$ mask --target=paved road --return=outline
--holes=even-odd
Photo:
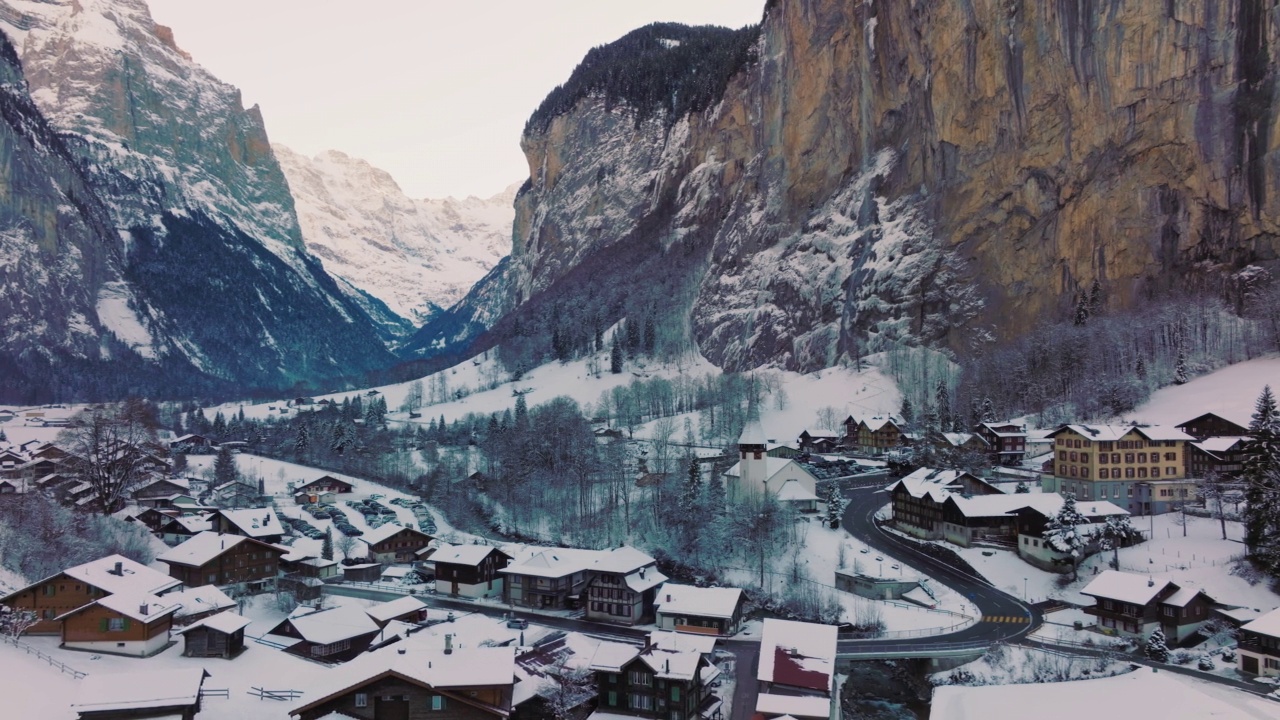
[[[878,488],[866,487],[846,490],[850,503],[843,518],[845,530],[872,548],[905,564],[962,594],[978,607],[984,619],[969,628],[950,634],[919,638],[891,640],[846,640],[840,642],[840,652],[846,653],[880,649],[890,652],[911,652],[917,648],[924,658],[937,651],[982,648],[1001,641],[1009,642],[1023,637],[1043,621],[1039,611],[1021,600],[997,589],[985,580],[919,551],[910,543],[879,529],[873,521],[874,513],[888,501],[888,496],[877,492]],[[987,618],[1005,618],[999,622]]]

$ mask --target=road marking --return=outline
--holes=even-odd
[[[982,616],[981,621],[989,623],[1018,624],[1025,624],[1029,623],[1029,619],[1025,616]]]

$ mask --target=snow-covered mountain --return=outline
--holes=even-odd
[[[0,347],[0,367],[25,399],[146,392],[171,394],[217,388],[278,387],[354,375],[392,363],[385,332],[368,316],[378,301],[355,302],[305,249],[289,188],[275,158],[257,107],[244,109],[239,90],[213,77],[177,46],[170,30],[155,23],[144,0],[0,0],[0,28],[14,46],[3,59],[16,80],[6,84],[6,125],[39,158],[61,157],[58,163],[33,160],[10,173],[25,184],[51,185],[59,191],[34,203],[16,193],[0,192],[4,252],[0,254],[0,306],[15,309]]]
[[[388,173],[362,160],[331,150],[310,158],[277,144],[273,148],[291,189],[306,247],[323,261],[326,271],[383,302],[391,311],[417,325],[456,302],[509,251],[517,184],[490,198],[411,199]]]

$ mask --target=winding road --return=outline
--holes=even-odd
[[[873,486],[846,490],[850,502],[843,517],[844,529],[871,548],[890,556],[962,594],[982,612],[982,619],[972,626],[950,634],[907,639],[842,640],[839,644],[839,654],[851,657],[928,657],[984,649],[997,642],[1012,642],[1028,634],[1043,621],[1040,612],[1020,599],[999,590],[984,579],[920,551],[915,544],[880,529],[874,522],[874,514],[885,504],[887,496],[878,494],[880,487]]]

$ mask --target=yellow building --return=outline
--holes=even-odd
[[[1053,472],[1043,476],[1042,487],[1045,492],[1073,492],[1080,500],[1108,500],[1136,514],[1166,513],[1179,503],[1194,497],[1194,492],[1187,492],[1188,485],[1194,489],[1194,481],[1187,478],[1185,472],[1185,455],[1187,443],[1195,439],[1174,427],[1148,426],[1076,425],[1064,426],[1049,434],[1054,450]]]

